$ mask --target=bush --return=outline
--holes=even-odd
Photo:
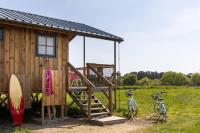
[[[153,79],[155,80],[151,80],[151,86],[160,86],[161,85],[161,81],[158,79]]]
[[[135,74],[131,73],[124,75],[123,80],[123,85],[135,85],[137,80],[137,78]]]
[[[196,74],[192,74],[191,79],[192,85],[196,86],[200,86],[200,73],[194,73]]]
[[[142,78],[142,79],[137,81],[137,85],[142,86],[160,86],[161,84],[160,80],[158,79],[156,79],[152,80],[147,77],[146,77]]]
[[[171,72],[172,71],[164,73],[163,78],[162,76],[161,81],[162,85],[166,85],[179,86],[190,85],[190,79],[185,75],[181,73]]]
[[[147,86],[151,85],[151,80],[147,77],[146,77],[142,78],[142,79],[137,81],[137,85],[142,86]]]

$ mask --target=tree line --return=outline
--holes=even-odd
[[[138,72],[134,72],[128,73],[123,76],[120,76],[118,79],[118,83],[120,83],[120,85],[128,86],[133,85],[149,86],[147,85],[156,86],[162,85],[169,86],[200,86],[200,73],[192,73],[186,74],[188,75],[179,72],[175,72],[171,71],[167,72],[158,72],[144,71],[140,71]]]

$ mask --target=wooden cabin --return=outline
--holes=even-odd
[[[124,40],[119,37],[97,29],[84,24],[58,19],[23,12],[0,8],[0,95],[8,95],[8,88],[9,78],[11,74],[15,74],[19,79],[23,91],[23,95],[25,99],[25,106],[27,109],[31,107],[33,97],[32,93],[42,93],[42,100],[41,117],[44,121],[44,108],[47,106],[55,106],[53,105],[61,106],[62,113],[61,113],[64,118],[64,111],[66,103],[66,92],[70,95],[74,101],[85,113],[90,118],[99,115],[112,114],[113,105],[115,104],[112,97],[112,92],[116,87],[115,81],[116,77],[116,44],[120,43]],[[97,38],[100,39],[113,41],[114,49],[114,64],[103,64],[85,63],[85,37]],[[77,36],[83,36],[84,53],[83,60],[83,67],[81,71],[72,65],[69,61],[69,47],[70,41]],[[54,91],[53,95],[49,96],[45,95],[45,71],[48,67],[52,72]],[[108,101],[107,107],[94,95],[98,90],[104,94]],[[112,81],[103,74],[104,69],[108,68],[112,69]],[[71,78],[71,72],[75,73],[75,79]],[[1,101],[2,103],[6,101]]]

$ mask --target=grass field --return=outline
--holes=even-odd
[[[167,95],[164,95],[165,103],[167,107],[168,111],[168,119],[167,123],[163,123],[155,124],[147,129],[146,128],[143,132],[142,130],[141,133],[199,133],[200,131],[200,88],[186,87],[134,87],[135,91],[133,91],[134,95],[135,98],[139,106],[139,112],[137,117],[140,117],[146,119],[150,118],[153,114],[153,105],[154,103],[150,95],[153,93],[158,92],[164,91],[167,92]],[[120,110],[114,113],[117,115],[123,116],[123,114],[127,112],[127,98],[124,93],[128,91],[126,90],[121,90],[117,93],[119,94],[120,92]],[[26,129],[18,129],[14,131],[17,132],[30,132]],[[133,87],[128,87],[129,89]],[[70,100],[69,98],[68,101]]]
[[[144,130],[144,133],[199,133],[200,131],[200,88],[174,87],[170,87],[173,89],[162,87],[159,88],[142,89],[138,89],[133,92],[136,99],[139,105],[139,110],[138,117],[148,118],[153,115],[153,101],[150,96],[153,93],[162,91],[166,91],[168,95],[164,96],[165,101],[168,111],[168,119],[167,123],[163,123],[157,124],[149,128]],[[127,110],[127,99],[125,95],[126,90],[122,90],[120,91],[121,101],[121,111],[117,114],[119,115],[123,114],[124,113],[122,112]]]

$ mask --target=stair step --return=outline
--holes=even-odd
[[[88,101],[88,99],[78,99],[81,101]],[[98,99],[90,99],[93,101],[98,101]]]
[[[107,108],[91,108],[91,111],[101,110],[105,110]],[[85,109],[88,110],[88,109],[89,108]]]
[[[102,103],[91,103],[91,105],[102,105]],[[83,106],[88,106],[87,102],[86,104],[83,104]]]
[[[111,113],[107,112],[102,112],[98,113],[92,113],[91,116],[95,116],[104,115],[109,115]]]

